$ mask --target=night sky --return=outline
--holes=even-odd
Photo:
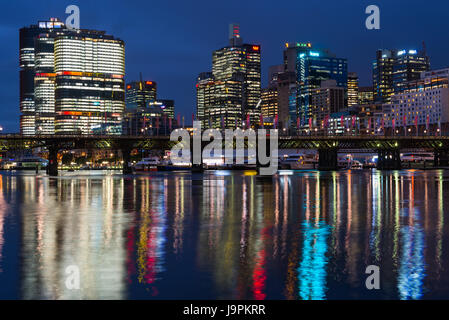
[[[377,48],[421,49],[422,41],[426,42],[427,51],[431,59],[431,68],[449,67],[449,36],[448,31],[449,1],[445,0],[311,0],[257,1],[253,0],[199,1],[138,1],[134,0],[84,1],[41,0],[1,2],[1,15],[0,30],[1,40],[0,62],[2,73],[0,80],[1,105],[0,124],[8,132],[19,132],[19,71],[18,58],[19,28],[58,16],[64,22],[66,18],[65,7],[71,4],[79,5],[81,14],[81,28],[102,30],[124,40],[126,45],[126,81],[137,80],[141,71],[145,80],[155,80],[158,84],[158,98],[175,99],[176,111],[184,115],[188,123],[195,108],[195,80],[198,73],[211,70],[211,51],[227,45],[228,23],[238,22],[244,42],[260,44],[262,48],[262,68],[263,86],[266,86],[268,66],[282,63],[282,52],[285,42],[311,42],[316,46],[329,49],[338,56],[348,59],[349,70],[359,74],[361,85],[371,85],[371,63]],[[365,8],[372,4],[379,5],[381,12],[381,29],[372,31],[365,28]]]

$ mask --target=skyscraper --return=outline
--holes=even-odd
[[[373,79],[374,101],[380,103],[387,103],[391,102],[391,97],[393,93],[401,92],[403,90],[403,86],[406,82],[419,79],[421,72],[428,71],[430,67],[429,59],[424,51],[410,50],[393,50],[384,49],[376,51],[376,58],[373,62]]]
[[[242,38],[240,37],[238,24],[231,24],[230,31],[229,45],[213,52],[212,59],[212,74],[203,73],[198,77],[197,88],[197,117],[203,120],[205,126],[219,127],[232,128],[242,126],[242,121],[249,118],[253,125],[259,121],[260,109],[259,101],[261,93],[260,56],[260,46],[251,44],[242,44]]]
[[[124,86],[125,64],[125,53],[124,42],[110,35],[106,35],[104,31],[84,30],[75,30],[57,37],[54,44],[56,82],[55,91],[55,109],[56,113],[55,126],[55,132],[62,134],[89,134],[94,131],[106,134],[121,134],[122,114],[125,108],[125,90]]]
[[[298,51],[296,67],[297,85],[297,112],[301,126],[308,126],[309,118],[313,117],[310,107],[311,94],[314,89],[320,88],[322,80],[335,80],[338,87],[344,88],[345,105],[347,102],[347,59],[337,57],[326,50],[313,49],[311,45],[306,45]]]
[[[430,63],[429,59],[426,54],[422,51],[418,52],[417,50],[399,50],[396,55],[393,67],[393,82],[394,92],[398,93],[403,91],[407,82],[420,79],[421,72],[430,71]]]
[[[126,96],[125,100],[127,109],[135,109],[139,107],[147,107],[149,102],[154,102],[157,98],[157,86],[156,82],[152,81],[134,81],[126,84]]]
[[[358,77],[357,73],[351,72],[349,73],[348,74],[348,107],[359,104],[358,103],[358,93],[359,89],[358,84]]]
[[[54,87],[55,83],[54,62],[54,38],[59,35],[67,31],[64,24],[56,18],[52,18],[47,21],[40,21],[37,25],[21,28],[19,32],[19,45],[20,83],[20,132],[25,135],[44,134],[49,134],[54,133]]]
[[[91,133],[94,126],[105,126],[104,133],[120,133],[120,118],[124,108],[124,44],[122,40],[117,40],[101,31],[87,30],[69,30],[62,22],[52,17],[49,21],[42,21],[37,24],[20,29],[20,87],[21,133],[26,135],[64,133]],[[105,129],[111,125],[117,128]]]

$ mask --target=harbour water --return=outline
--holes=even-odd
[[[203,173],[171,172],[129,176],[80,172],[55,178],[32,172],[0,172],[0,299],[370,299],[447,299],[449,295],[449,171],[435,170],[418,171],[410,170],[381,172],[376,170],[347,170],[336,172],[311,171],[281,171],[273,177],[257,177],[253,171],[207,171]],[[380,266],[380,290],[368,290],[365,285],[368,265]],[[79,289],[67,287],[68,270],[79,270]]]

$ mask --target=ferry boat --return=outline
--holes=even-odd
[[[159,164],[160,166],[160,161],[158,157],[147,157],[145,158],[144,158],[140,161],[136,163],[134,167],[135,169],[135,171],[157,171],[158,167]]]

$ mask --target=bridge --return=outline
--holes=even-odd
[[[378,153],[378,169],[385,170],[401,169],[400,151],[404,149],[411,150],[426,150],[434,153],[434,167],[449,166],[449,136],[401,136],[367,135],[339,135],[335,136],[325,135],[314,135],[284,136],[280,135],[278,139],[278,149],[310,149],[317,150],[319,155],[319,170],[336,170],[338,166],[338,159],[337,155],[339,150],[364,150]],[[131,169],[128,164],[130,160],[132,150],[136,149],[151,150],[169,150],[178,142],[170,141],[170,136],[125,136],[103,135],[46,135],[26,136],[18,134],[0,134],[0,151],[33,149],[38,148],[46,148],[49,153],[49,164],[47,170],[50,175],[57,175],[58,168],[57,161],[58,152],[62,150],[89,149],[100,149],[121,150],[123,157],[124,164],[123,173],[130,173]],[[210,142],[202,142],[202,148]]]

